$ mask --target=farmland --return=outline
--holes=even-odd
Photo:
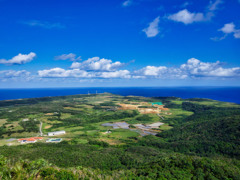
[[[51,104],[46,105],[48,102],[41,102],[33,105],[32,104],[28,112],[29,104],[23,104],[16,106],[2,106],[1,111],[3,118],[0,122],[5,131],[2,135],[1,145],[7,144],[7,142],[4,143],[5,139],[12,138],[22,138],[39,135],[38,131],[40,122],[42,122],[42,131],[44,136],[49,132],[63,130],[67,132],[65,135],[61,135],[61,138],[68,141],[74,139],[78,139],[79,142],[87,142],[87,139],[101,139],[108,142],[116,142],[116,137],[119,144],[126,144],[127,141],[132,141],[131,138],[141,137],[139,133],[127,130],[126,131],[116,130],[111,127],[105,127],[101,124],[112,122],[127,122],[130,126],[139,123],[148,124],[161,121],[161,120],[157,115],[158,112],[164,117],[170,116],[166,112],[170,110],[161,110],[150,104],[151,99],[142,97],[134,97],[135,100],[130,100],[125,97],[109,94],[102,94],[100,95],[92,95],[86,96],[82,95],[64,98],[64,99],[53,100]],[[111,135],[106,135],[103,133],[111,129]],[[164,124],[165,129],[172,128],[165,124]],[[161,132],[160,127],[156,132]],[[17,145],[13,141],[11,144]],[[23,128],[23,123],[26,124]]]

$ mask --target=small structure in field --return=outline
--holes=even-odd
[[[154,102],[153,101],[152,106],[157,105],[162,106],[163,105],[162,102]]]
[[[109,130],[105,132],[102,133],[105,134],[109,134],[113,132]]]
[[[55,143],[63,141],[62,140],[62,138],[50,138],[46,140],[47,143],[51,142],[49,143]]]
[[[48,132],[48,136],[54,136],[66,134],[66,133],[63,129],[62,131]]]
[[[23,143],[21,144],[26,143],[34,143],[38,141],[38,140],[42,140],[44,138],[40,137],[32,137],[30,138],[26,138],[18,139],[18,142]]]

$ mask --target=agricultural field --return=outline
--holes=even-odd
[[[34,103],[24,103],[19,104],[17,99],[16,104],[12,101],[3,101],[0,110],[0,126],[2,127],[0,145],[19,145],[16,139],[36,136],[40,136],[39,130],[40,126],[45,140],[48,132],[65,130],[66,134],[58,136],[67,141],[75,140],[79,143],[87,143],[91,139],[99,140],[107,142],[111,144],[125,144],[132,141],[136,138],[140,138],[148,134],[141,133],[142,130],[136,128],[133,124],[142,124],[147,126],[149,124],[162,121],[162,118],[167,118],[182,115],[178,111],[169,109],[160,109],[165,106],[160,107],[154,106],[150,103],[157,101],[154,99],[134,96],[124,97],[106,93],[107,94],[89,95],[80,95],[63,97],[51,98],[45,101]],[[101,124],[108,123],[113,123],[116,122],[126,122],[130,128],[128,129],[115,129],[112,127],[105,127]],[[155,128],[153,131],[157,133],[172,128],[167,124]],[[6,139],[12,139],[11,143]],[[12,105],[8,105],[9,102]],[[161,119],[159,116],[161,113]]]

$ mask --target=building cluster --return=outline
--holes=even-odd
[[[18,139],[18,142],[23,143],[34,143],[38,141],[39,140],[43,140],[43,138],[41,137],[31,137],[29,138],[24,138]]]

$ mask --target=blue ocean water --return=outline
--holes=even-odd
[[[107,92],[115,94],[124,95],[122,96],[132,95],[150,97],[163,96],[161,97],[168,96],[172,96],[184,98],[207,98],[222,101],[238,103],[240,104],[240,87],[106,87],[108,88],[100,87],[95,87],[87,88],[44,88],[22,89],[0,89],[0,100],[20,99],[25,98],[41,97],[50,96],[59,96],[79,94],[96,93],[96,91],[99,93]]]

